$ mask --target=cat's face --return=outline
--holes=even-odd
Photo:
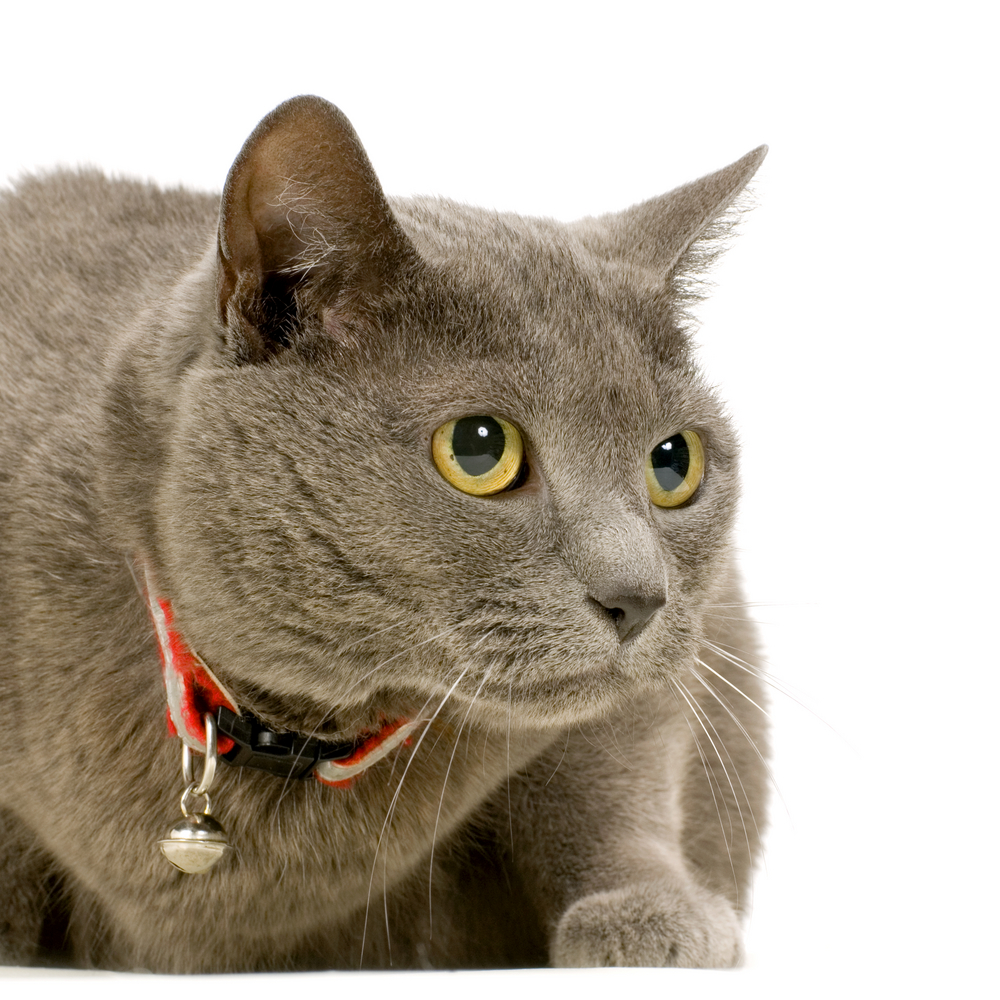
[[[299,325],[264,361],[235,364],[227,346],[208,345],[180,376],[155,515],[161,566],[186,637],[228,684],[252,697],[271,694],[328,711],[434,706],[447,694],[487,727],[549,726],[590,717],[646,688],[659,687],[696,651],[703,607],[723,575],[736,493],[736,442],[718,404],[695,371],[669,284],[656,265],[625,258],[613,248],[627,240],[628,218],[590,220],[572,227],[494,215],[439,201],[395,203],[394,215],[414,252],[411,263],[362,307],[344,306],[343,292],[298,298]],[[486,415],[517,429],[524,456],[509,487],[482,497],[453,485],[435,458],[434,433],[456,419]],[[647,469],[652,451],[683,432],[694,432],[704,449],[704,473],[691,496],[677,506],[659,506],[650,492]],[[623,631],[619,606],[640,608],[638,628]]]

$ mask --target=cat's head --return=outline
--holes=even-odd
[[[433,199],[387,202],[362,146],[342,113],[318,98],[296,98],[262,120],[231,169],[223,197],[217,245],[150,316],[120,357],[145,399],[123,418],[122,389],[114,406],[119,434],[131,440],[138,543],[149,554],[188,641],[229,685],[253,699],[359,713],[397,702],[435,704],[446,694],[487,725],[546,726],[590,717],[640,691],[660,685],[696,652],[703,608],[725,583],[737,485],[734,433],[697,369],[683,325],[685,286],[717,224],[763,158],[763,148],[706,178],[623,212],[570,224],[500,214]]]

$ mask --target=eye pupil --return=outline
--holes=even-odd
[[[683,435],[677,434],[662,443],[651,455],[651,462],[654,476],[661,489],[668,492],[677,490],[682,486],[688,473],[690,464],[690,454],[688,445]]]
[[[452,447],[455,459],[463,471],[470,476],[480,476],[490,471],[503,456],[506,446],[506,437],[503,429],[494,418],[487,416],[475,416],[461,419],[456,422],[452,436]]]

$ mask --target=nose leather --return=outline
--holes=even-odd
[[[591,593],[591,598],[605,610],[611,619],[621,643],[637,637],[658,609],[666,603],[666,592],[646,593],[627,592],[614,593],[615,588],[601,587],[599,593]]]

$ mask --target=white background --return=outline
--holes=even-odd
[[[795,697],[773,694],[776,783],[772,828],[748,929],[748,967],[738,973],[658,971],[411,976],[344,981],[334,974],[265,981],[271,987],[322,995],[389,988],[423,996],[657,991],[669,996],[982,995],[995,991],[997,644],[994,626],[996,531],[997,24],[987,3],[632,3],[374,4],[292,3],[67,4],[3,14],[1,179],[38,167],[85,162],[164,183],[219,189],[234,155],[259,118],[287,96],[313,91],[337,103],[353,121],[388,192],[443,194],[487,206],[567,219],[617,209],[723,166],[764,141],[772,147],[755,187],[758,205],[714,277],[718,289],[700,311],[704,364],[730,403],[744,440],[745,498],[738,538],[750,597],[757,602],[774,679]],[[5,979],[20,993],[167,995],[194,983],[96,975]],[[233,979],[198,989],[236,990]]]

